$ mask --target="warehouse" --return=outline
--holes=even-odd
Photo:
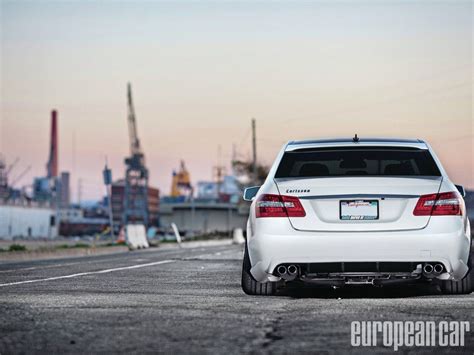
[[[54,211],[48,208],[36,207],[30,207],[10,205],[0,205],[0,239],[12,239],[16,237],[41,238],[48,238],[56,236],[56,229],[54,226]]]

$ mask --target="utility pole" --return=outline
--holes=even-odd
[[[77,196],[77,202],[79,206],[81,205],[82,195],[82,182],[83,182],[82,178],[79,178],[78,180],[77,189],[78,187]]]
[[[192,187],[191,194],[191,233],[191,237],[194,237],[195,235],[195,211],[194,192],[194,187]]]
[[[71,139],[72,144],[71,149],[72,147],[71,153],[72,157],[71,162],[72,160],[71,178],[71,182],[76,179],[76,134],[75,130],[73,130],[72,135],[72,141]],[[71,202],[74,200],[73,195],[71,192]]]
[[[217,199],[219,199],[222,188],[223,177],[226,175],[226,167],[221,163],[222,161],[222,148],[220,144],[218,146],[217,163],[213,168],[213,179],[215,180],[217,187]]]
[[[112,208],[111,193],[110,191],[112,182],[112,174],[111,169],[108,168],[107,164],[107,160],[106,158],[106,163],[103,172],[103,176],[104,184],[106,188],[107,198],[109,210],[109,218],[110,228],[111,238],[113,241],[114,237],[113,214]]]
[[[232,145],[232,152],[231,169],[231,173],[232,175],[236,175],[235,173],[235,169],[234,169],[236,161],[237,161],[237,150],[236,145],[234,142]]]
[[[59,237],[60,235],[60,192],[59,192],[61,187],[60,182],[61,182],[60,177],[56,176],[53,178],[54,184],[54,194],[55,194],[54,198],[56,202],[55,203],[55,210],[56,216],[55,220],[56,224],[56,233],[55,237]]]
[[[257,170],[257,161],[256,142],[256,121],[253,117],[252,119],[252,140],[253,160],[253,177],[256,184],[258,179]]]
[[[218,198],[220,197],[222,181],[222,176],[223,168],[221,162],[222,148],[220,144],[218,146],[217,171],[217,190]]]

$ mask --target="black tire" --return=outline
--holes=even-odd
[[[242,289],[246,294],[251,295],[275,295],[277,287],[277,282],[269,282],[263,283],[256,281],[250,273],[251,265],[247,249],[247,245],[245,245],[245,249],[243,262],[242,267],[242,276],[241,283]]]
[[[445,294],[449,294],[453,295],[458,294],[470,294],[473,290],[473,283],[474,285],[473,279],[474,275],[473,274],[473,268],[472,255],[469,261],[469,271],[462,280],[458,281],[450,281],[452,280],[445,281],[441,281],[440,288],[441,286],[441,291]]]

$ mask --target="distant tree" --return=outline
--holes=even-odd
[[[257,177],[253,176],[253,162],[236,160],[232,162],[234,171],[236,175],[237,179],[242,186],[257,185],[261,185],[267,177],[270,167],[262,164],[257,164]]]

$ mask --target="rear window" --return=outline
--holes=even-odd
[[[305,149],[294,151],[285,152],[276,173],[275,178],[303,177],[362,176],[440,176],[441,174],[433,158],[428,150],[414,148],[384,147],[340,147],[334,148]]]

